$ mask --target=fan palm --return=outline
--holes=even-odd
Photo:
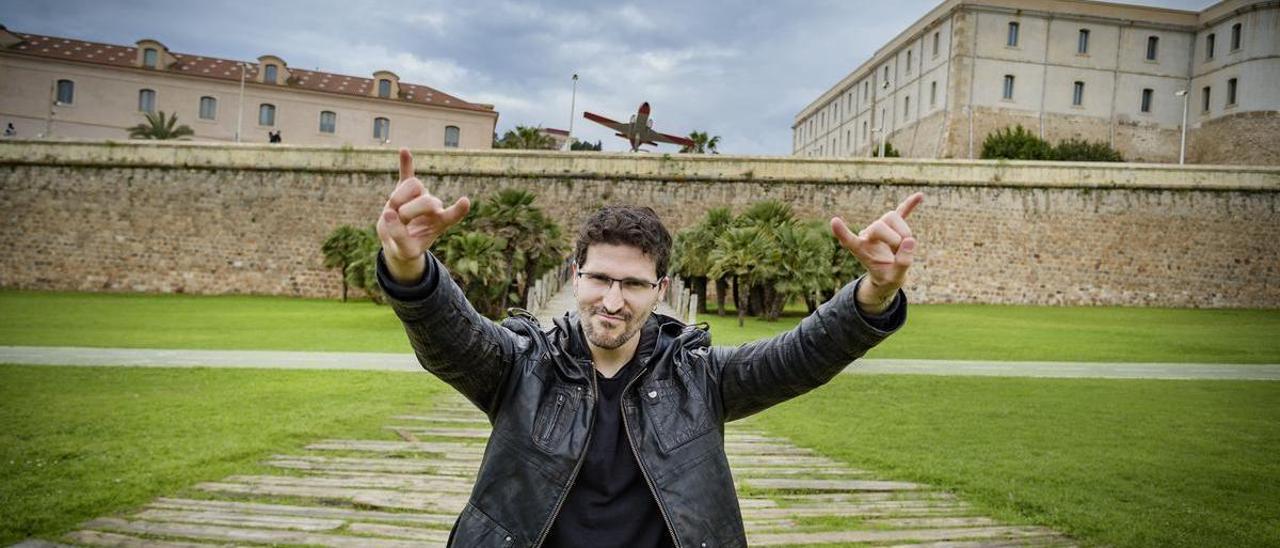
[[[323,264],[324,268],[339,268],[342,281],[342,302],[346,302],[348,294],[347,271],[350,265],[358,259],[357,254],[365,245],[368,234],[350,225],[343,225],[334,230],[322,244]]]
[[[157,113],[145,113],[146,122],[129,128],[129,138],[144,139],[165,140],[178,139],[194,135],[194,131],[188,125],[177,125],[177,114],[166,117],[164,110]]]

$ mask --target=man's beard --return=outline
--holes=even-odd
[[[596,332],[593,317],[598,314],[605,314],[605,307],[595,306],[593,307],[583,307],[579,314],[586,319],[582,323],[585,336],[593,344],[598,347],[609,350],[617,349],[626,343],[639,332],[642,325],[641,321],[632,322],[634,315],[624,310],[610,316],[620,317],[624,324],[623,332],[614,338],[605,334]]]

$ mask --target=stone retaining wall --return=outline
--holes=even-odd
[[[911,222],[922,243],[908,292],[915,302],[1011,303],[1274,308],[1280,306],[1280,169],[1261,167],[873,159],[842,160],[749,157],[495,151],[421,151],[415,154],[419,177],[448,200],[464,193],[480,200],[503,188],[524,187],[538,195],[538,205],[572,229],[599,205],[624,202],[653,206],[674,231],[692,224],[710,207],[728,206],[740,211],[757,200],[778,199],[792,203],[800,216],[827,218],[838,213],[854,224],[869,222],[914,190],[928,197]],[[0,231],[0,287],[61,290],[268,294],[335,298],[339,292],[339,274],[321,267],[320,243],[339,224],[370,226],[396,179],[395,150],[246,145],[10,141],[0,144],[0,206],[6,221]]]

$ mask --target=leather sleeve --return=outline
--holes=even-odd
[[[401,320],[420,364],[427,370],[457,390],[491,417],[496,413],[502,388],[520,355],[530,347],[529,340],[479,314],[475,310],[441,263],[429,252],[425,255],[428,262],[423,281],[413,286],[405,286],[395,283],[390,276],[381,253],[377,257],[377,278],[391,307]]]
[[[711,395],[718,400],[722,421],[727,422],[743,418],[805,393],[828,382],[848,365],[902,326],[906,320],[906,294],[900,290],[892,307],[882,318],[869,318],[859,311],[855,297],[861,278],[845,287],[792,330],[767,340],[753,342],[737,347],[711,347],[706,357],[710,378],[717,386]]]

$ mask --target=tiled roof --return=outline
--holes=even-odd
[[[78,61],[110,66],[136,68],[137,47],[133,47],[14,32],[24,41],[11,47],[7,51],[40,57]],[[374,79],[286,67],[292,76],[286,85],[282,87],[368,98],[375,83]],[[180,53],[169,51],[176,61],[171,67],[158,72],[184,74],[237,82],[241,76],[238,61]],[[425,85],[411,84],[401,81],[399,85],[400,97],[392,100],[441,107],[493,112],[489,106],[468,102]],[[245,62],[248,67],[245,77],[248,82],[256,81],[260,65],[255,62]]]

